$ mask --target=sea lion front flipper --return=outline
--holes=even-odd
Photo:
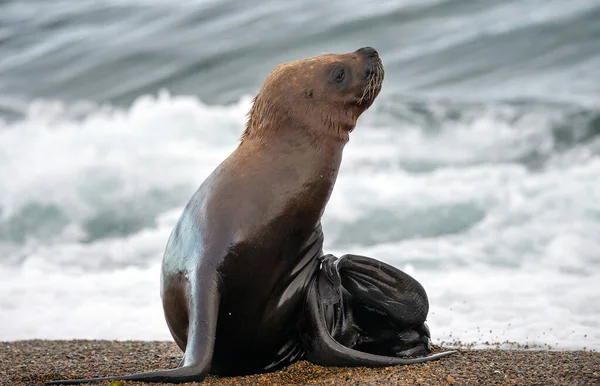
[[[130,380],[136,381],[151,382],[179,383],[199,381],[203,380],[209,372],[211,367],[216,333],[217,318],[220,300],[220,294],[218,286],[218,276],[207,280],[197,277],[189,281],[189,296],[190,322],[186,347],[184,358],[177,368],[139,373],[128,375],[86,379],[64,380],[45,382],[46,385],[67,385],[105,381]],[[215,270],[211,274],[218,275]]]

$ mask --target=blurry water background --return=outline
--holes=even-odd
[[[379,49],[387,72],[383,90],[375,105],[365,113],[345,150],[340,176],[323,220],[327,253],[365,253],[408,271],[427,288],[431,305],[429,320],[434,342],[492,343],[509,341],[532,347],[600,350],[600,2],[593,0],[442,0],[366,1],[102,0],[5,0],[0,3],[0,340],[43,338],[169,339],[159,295],[159,266],[166,240],[185,203],[200,183],[237,145],[252,97],[270,70],[282,62],[330,52],[343,53],[368,45]]]

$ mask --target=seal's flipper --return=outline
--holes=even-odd
[[[112,376],[108,377],[45,382],[46,385],[68,385],[104,381],[129,380],[148,382],[183,383],[204,380],[211,367],[216,331],[218,310],[220,298],[217,278],[205,280],[197,278],[189,282],[189,319],[188,336],[184,358],[177,368],[147,372],[121,376]]]
[[[321,306],[317,289],[316,282],[313,282],[307,294],[307,320],[301,335],[306,349],[306,359],[313,363],[325,366],[359,366],[382,367],[394,365],[403,365],[427,362],[434,360],[456,353],[456,351],[448,351],[428,356],[413,358],[403,358],[371,354],[353,349],[345,346],[341,344],[333,338],[327,329],[327,324]]]
[[[307,353],[307,358],[317,364],[341,366],[385,366],[389,365],[419,363],[437,359],[455,352],[451,351],[425,357],[405,358],[414,355],[425,355],[430,353],[430,334],[425,322],[428,311],[428,300],[424,289],[416,280],[399,270],[387,264],[364,256],[346,255],[339,259],[331,255],[321,257],[322,263],[321,271],[311,285],[307,295],[306,318],[302,331],[302,337]]]
[[[148,382],[157,382],[180,383],[203,380],[206,375],[195,368],[189,367],[182,367],[179,368],[140,373],[130,375],[83,379],[53,381],[43,383],[46,385],[69,385],[105,381],[130,380]]]
[[[429,309],[429,305],[426,292],[420,283],[409,275],[390,265],[369,257],[356,255],[343,255],[337,263],[337,267],[343,287],[351,293],[354,300],[362,305],[383,311],[393,322],[399,325],[414,326],[420,326],[425,322]]]
[[[409,275],[390,265],[368,257],[356,255],[344,255],[337,261],[336,266],[344,292],[351,300],[346,315],[351,314],[360,336],[355,341],[354,349],[379,355],[396,356],[427,355],[430,351],[430,332],[425,322],[429,309],[429,304],[426,292],[420,283]]]

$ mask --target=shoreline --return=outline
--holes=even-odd
[[[562,351],[534,349],[502,349],[490,348],[482,349],[458,348],[458,353],[429,363],[379,368],[346,368],[317,366],[303,360],[271,373],[233,377],[210,376],[204,381],[189,384],[208,385],[341,385],[349,384],[368,385],[384,385],[445,384],[468,385],[490,384],[507,385],[600,385],[600,352],[584,350]],[[40,385],[45,381],[61,379],[116,375],[176,367],[183,354],[174,343],[159,341],[60,340],[24,340],[0,342],[0,384],[20,386]],[[123,385],[162,385],[128,381]],[[447,351],[447,347],[433,346],[434,352]],[[111,385],[106,381],[95,385]]]

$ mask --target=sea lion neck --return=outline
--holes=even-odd
[[[244,167],[245,173],[254,174],[258,169],[263,173],[269,173],[277,181],[288,180],[288,174],[293,179],[286,182],[291,186],[309,184],[316,182],[323,184],[323,188],[328,191],[327,196],[335,183],[341,162],[345,143],[338,140],[332,139],[315,142],[302,133],[278,132],[268,136],[245,138],[239,145],[231,157],[238,170]]]
[[[327,159],[340,157],[347,141],[341,141],[338,136],[319,137],[310,132],[302,130],[291,130],[289,127],[284,130],[268,133],[261,136],[251,136],[243,137],[237,148],[242,152],[246,151],[259,152],[273,156],[279,155],[292,156],[295,158],[312,158],[317,157],[324,160]]]
[[[315,105],[307,105],[300,109],[288,111],[272,111],[278,108],[273,108],[265,114],[256,105],[251,109],[245,131],[241,137],[242,142],[248,139],[280,140],[281,139],[296,142],[308,142],[318,146],[325,142],[327,146],[335,142],[342,146],[349,141],[349,136],[356,126],[357,120],[361,113],[360,108],[356,106],[342,106],[334,107],[330,105],[323,106]]]

